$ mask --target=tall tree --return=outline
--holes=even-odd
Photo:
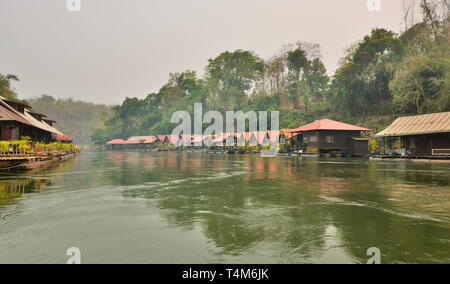
[[[0,73],[0,95],[8,99],[13,100],[17,100],[17,95],[14,91],[11,86],[11,81],[20,81],[17,75],[12,74],[8,74],[4,75]]]
[[[303,76],[308,68],[310,63],[307,57],[306,52],[298,48],[288,52],[287,58],[287,62],[290,73],[291,79],[292,77],[292,82],[290,88],[294,106],[298,108],[300,105],[300,100],[302,97],[306,108],[308,97],[308,91],[303,88],[307,85],[301,83],[305,76]]]
[[[395,33],[384,29],[374,29],[370,36],[366,36],[363,41],[359,43],[350,50],[342,62],[341,67],[337,70],[332,83],[331,104],[337,111],[351,115],[364,115],[378,110],[377,106],[381,106],[383,102],[389,101],[392,97],[389,88],[389,83],[393,75],[392,66],[402,58],[403,52],[403,47],[402,42]]]
[[[308,86],[310,90],[314,101],[318,102],[323,100],[326,89],[327,90],[330,79],[326,72],[326,69],[322,61],[318,57],[311,62],[311,63],[306,75],[307,81]]]
[[[208,79],[212,88],[218,90],[221,101],[225,107],[231,109],[236,108],[241,105],[246,99],[247,92],[254,87],[256,82],[261,79],[265,72],[266,66],[265,62],[251,51],[238,50],[233,52],[224,52],[217,57],[209,60],[209,64],[206,68]]]

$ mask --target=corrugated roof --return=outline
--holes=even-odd
[[[166,141],[167,137],[167,135],[158,135],[157,137],[159,141],[164,143]]]
[[[376,137],[389,137],[402,136],[419,135],[450,132],[450,112],[443,113],[438,113],[421,115],[405,117],[401,117],[395,120],[389,127],[377,134],[376,133]]]
[[[202,135],[194,134],[192,140],[193,143],[202,143],[203,141],[206,137]]]
[[[250,142],[252,135],[252,133],[250,132],[245,132],[244,131],[243,136],[246,142]]]
[[[30,125],[45,131],[52,133],[55,138],[59,140],[63,140],[68,141],[73,139],[67,136],[57,129],[49,124],[44,120],[40,121],[31,114],[37,114],[28,109],[24,109],[24,113],[19,112],[8,104],[9,100],[5,99],[4,97],[0,97],[0,120],[7,121],[15,121],[19,122],[23,124]],[[18,102],[26,107],[28,105]]]
[[[74,140],[70,137],[66,135],[54,134],[53,135],[53,139],[63,141],[72,141]]]
[[[144,141],[148,139],[155,137],[153,136],[133,136],[135,137],[130,137],[127,141],[127,142],[138,141]]]
[[[5,121],[15,121],[28,125],[33,125],[28,121],[18,112],[8,104],[6,103],[4,98],[0,96],[0,120]]]
[[[292,139],[290,138],[294,137],[298,135],[298,133],[292,133],[293,129],[282,129],[281,132],[287,139]]]
[[[178,144],[180,140],[180,137],[177,135],[168,135],[166,136],[170,143],[174,145]]]
[[[267,141],[268,137],[268,136],[267,132],[263,131],[254,131],[253,134],[257,140],[258,144],[258,145],[262,145]]]
[[[151,144],[157,141],[158,140],[157,137],[153,136],[150,136],[152,137],[144,141],[144,144]]]
[[[270,130],[266,132],[268,133],[268,134],[271,141],[271,142],[275,142],[279,141],[279,137],[281,132],[279,131]]]
[[[371,131],[371,129],[364,128],[357,126],[344,123],[328,119],[321,119],[323,120],[318,120],[314,122],[289,131],[290,132],[302,132],[306,131],[325,130],[351,131]]]
[[[8,104],[9,101],[3,97],[0,97],[0,120],[7,121],[16,121],[24,124],[33,126],[42,130],[52,133],[54,137],[59,140],[71,141],[72,139],[54,127],[49,124],[44,120],[40,121],[32,115],[37,113],[25,108],[24,113],[19,112]],[[19,102],[19,104],[27,105]]]
[[[64,134],[55,128],[46,123],[42,121],[37,120],[33,115],[32,116],[28,110],[25,110],[24,114],[22,114],[32,125],[45,131],[56,134],[61,136],[65,136]]]
[[[106,144],[111,145],[123,144],[127,141],[120,139],[116,139],[112,140],[106,143]]]

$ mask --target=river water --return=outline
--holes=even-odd
[[[50,170],[12,174],[0,173],[0,263],[65,263],[69,258],[66,254],[67,248],[76,247],[81,250],[82,263],[362,263],[368,262],[367,249],[374,247],[381,249],[381,263],[450,263],[450,164],[380,161],[346,158],[288,157],[262,158],[256,155],[231,155],[169,152],[147,153],[112,151],[88,151]]]

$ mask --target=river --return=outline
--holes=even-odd
[[[383,161],[347,158],[287,157],[263,158],[256,155],[233,155],[167,152],[146,153],[114,151],[86,151],[75,158],[45,171],[0,174],[0,263],[67,263],[67,248],[76,247],[81,250],[82,263],[288,263],[364,263],[368,262],[367,249],[374,247],[380,249],[382,263],[450,263],[450,164]]]

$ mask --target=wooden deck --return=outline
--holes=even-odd
[[[434,161],[439,162],[437,161],[446,162],[450,162],[450,156],[447,155],[443,156],[400,156],[380,155],[375,155],[370,157],[370,159],[375,160],[404,160],[417,161],[432,162]]]
[[[0,171],[19,170],[26,170],[50,166],[54,163],[57,163],[71,158],[75,156],[76,152],[61,152],[59,153],[55,153],[52,155],[44,155],[40,156],[32,155],[16,155],[0,156]]]

